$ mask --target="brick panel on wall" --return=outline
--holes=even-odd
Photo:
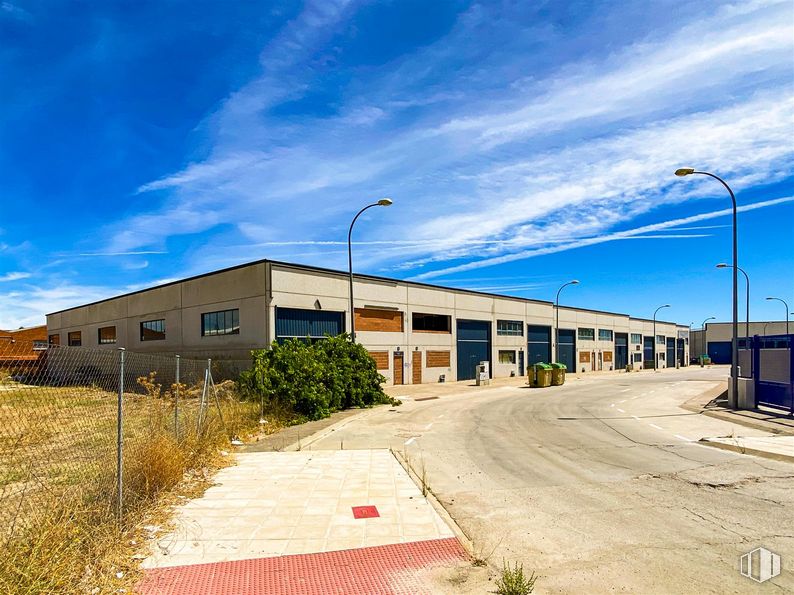
[[[589,363],[590,361],[590,352],[582,351],[579,355],[579,362],[582,363]]]
[[[426,357],[427,367],[431,368],[436,367],[444,367],[446,368],[450,367],[450,351],[427,351]]]
[[[611,351],[604,351],[603,354],[603,360],[606,364],[613,361],[613,355]]]
[[[377,369],[380,370],[389,370],[389,351],[369,351],[369,355],[375,360]]]
[[[403,313],[398,311],[384,310],[380,310],[368,308],[355,308],[355,325],[356,331],[393,332],[403,332]]]

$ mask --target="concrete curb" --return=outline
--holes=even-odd
[[[736,452],[742,454],[751,455],[773,460],[784,462],[794,463],[794,457],[779,453],[774,453],[762,450],[744,447],[740,445],[713,441],[707,438],[703,438],[697,443],[715,448]]]
[[[710,402],[727,393],[727,388],[720,386],[705,392],[692,398],[680,405],[680,408],[696,413],[702,414],[723,421],[727,421],[741,426],[772,433],[780,435],[794,435],[794,430],[784,426],[776,425],[776,422],[750,418],[730,411],[717,409],[718,410],[707,409],[706,405]]]
[[[457,523],[428,487],[427,492],[426,499],[445,522],[451,529],[456,537],[472,560],[477,560],[473,542]],[[403,468],[422,492],[422,480],[418,475],[405,460],[400,453],[390,448],[391,453],[397,461]]]

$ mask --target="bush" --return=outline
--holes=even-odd
[[[253,364],[251,369],[241,373],[239,383],[243,393],[249,399],[263,399],[268,405],[291,410],[312,420],[328,417],[333,411],[354,407],[368,407],[382,403],[395,403],[382,390],[381,385],[386,379],[377,372],[375,363],[363,346],[351,342],[348,336],[344,334],[336,337],[329,337],[314,344],[296,339],[289,340],[281,344],[274,342],[270,349],[253,351]]]
[[[523,566],[516,562],[513,568],[503,562],[503,567],[501,576],[496,583],[497,590],[494,592],[498,595],[527,595],[533,592],[537,577],[534,573],[528,578],[524,576]]]

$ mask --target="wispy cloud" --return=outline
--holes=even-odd
[[[594,245],[611,241],[652,237],[663,238],[672,236],[655,236],[641,235],[678,226],[732,214],[732,208],[724,209],[652,224],[628,230],[616,232],[597,237],[586,238],[565,244],[520,252],[487,259],[478,260],[465,264],[420,274],[412,278],[418,280],[467,271],[505,263]],[[789,196],[742,206],[737,208],[738,213],[794,202],[794,196]]]
[[[484,261],[535,247],[542,251],[601,236],[665,205],[713,196],[719,192],[707,184],[678,183],[671,171],[685,163],[715,169],[728,176],[738,191],[785,178],[794,161],[791,139],[792,101],[790,11],[788,1],[726,4],[715,11],[704,7],[695,17],[606,54],[576,59],[526,78],[532,52],[500,51],[499,39],[533,40],[550,33],[516,29],[508,14],[492,14],[496,7],[476,5],[463,14],[445,37],[396,60],[342,95],[333,113],[284,119],[271,115],[271,108],[311,93],[319,85],[313,52],[328,44],[357,8],[355,2],[311,3],[262,50],[260,75],[230,96],[207,120],[209,156],[163,178],[142,185],[139,192],[159,192],[163,207],[131,217],[108,230],[107,253],[159,249],[174,235],[208,233],[214,240],[193,256],[194,263],[240,260],[239,237],[227,242],[221,232],[233,226],[248,239],[246,255],[303,256],[331,267],[344,265],[344,252],[326,249],[343,243],[350,214],[365,200],[393,194],[395,205],[387,213],[369,214],[367,224],[357,229],[357,244],[384,247],[359,255],[361,266],[405,270],[458,259]],[[474,56],[471,38],[494,41]],[[438,72],[457,74],[433,78]]]
[[[0,282],[9,282],[24,279],[31,277],[31,274],[26,272],[11,272],[0,276]]]

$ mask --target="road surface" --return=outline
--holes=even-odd
[[[702,437],[765,434],[751,429],[682,409],[679,405],[726,380],[726,368],[689,368],[657,372],[593,374],[571,379],[564,387],[533,389],[522,386],[522,379],[511,379],[489,387],[454,385],[400,387],[392,394],[408,397],[400,407],[370,411],[303,446],[312,449],[391,448],[403,454],[420,474],[423,468],[430,489],[473,543],[476,554],[498,567],[503,560],[520,562],[540,575],[537,592],[727,593],[732,592],[794,592],[794,465],[711,448],[696,443]],[[739,556],[761,545],[783,557],[783,573],[762,586],[738,574]]]

